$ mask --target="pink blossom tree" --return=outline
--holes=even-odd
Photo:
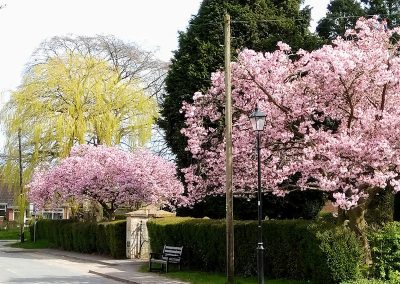
[[[74,201],[81,201],[87,199],[98,202],[103,208],[105,215],[111,220],[116,209],[122,205],[127,206],[135,204],[150,204],[174,206],[182,203],[183,186],[176,176],[175,166],[170,162],[145,150],[138,150],[132,153],[121,150],[114,147],[80,145],[74,147],[71,151],[70,156],[62,160],[56,165],[47,169],[38,169],[28,185],[29,193],[29,198],[39,208],[59,206],[65,202]]]
[[[238,56],[237,62],[232,64],[233,108],[233,127],[234,193],[240,195],[253,194],[256,188],[255,134],[252,130],[248,116],[258,104],[261,110],[266,113],[266,127],[261,136],[262,176],[263,190],[272,192],[277,195],[284,195],[292,188],[324,190],[335,199],[335,205],[347,212],[351,228],[362,236],[367,253],[368,244],[365,234],[365,208],[378,189],[384,188],[395,192],[400,190],[399,172],[400,168],[400,67],[399,44],[396,40],[400,34],[400,28],[390,30],[376,19],[359,19],[355,29],[347,31],[346,38],[338,38],[332,43],[310,53],[300,49],[296,54],[292,54],[289,46],[280,42],[278,50],[272,53],[260,53],[250,50],[244,50]],[[182,130],[188,139],[188,149],[199,162],[184,170],[190,199],[195,200],[211,194],[223,194],[225,181],[225,145],[223,136],[224,84],[223,71],[212,74],[212,87],[205,93],[195,93],[192,104],[184,103],[183,108],[186,118],[186,128]]]

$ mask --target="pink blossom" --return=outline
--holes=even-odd
[[[333,43],[311,52],[300,50],[295,58],[289,56],[289,46],[279,42],[277,51],[270,53],[260,53],[246,49],[239,54],[236,62],[232,64],[233,132],[234,193],[239,195],[254,194],[257,180],[257,165],[255,157],[255,134],[252,129],[248,117],[257,104],[266,115],[266,126],[261,135],[262,180],[263,190],[282,196],[289,190],[281,185],[296,173],[302,173],[295,186],[302,189],[316,188],[331,193],[336,200],[336,205],[348,210],[367,197],[370,189],[376,187],[385,188],[390,184],[395,191],[400,191],[399,173],[400,165],[400,70],[399,43],[390,39],[394,33],[399,33],[400,29],[389,30],[375,19],[360,19],[355,30],[347,31],[351,38],[338,38]],[[216,72],[212,77],[212,87],[204,94],[196,93],[193,104],[184,104],[182,108],[186,118],[186,128],[181,131],[188,137],[188,149],[197,163],[183,170],[191,199],[196,200],[210,194],[225,194],[225,158],[224,123],[219,119],[223,117],[225,89],[223,72]]]
[[[73,147],[69,157],[62,160],[56,165],[47,169],[38,168],[28,186],[30,199],[38,208],[58,206],[69,201],[80,201],[84,199],[90,199],[98,202],[104,207],[114,210],[122,205],[127,206],[135,204],[150,204],[175,206],[185,202],[182,196],[183,186],[176,176],[176,170],[174,164],[145,150],[137,150],[133,153],[124,151],[114,147],[81,145]]]

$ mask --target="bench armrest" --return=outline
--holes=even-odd
[[[155,258],[161,258],[163,254],[161,253],[154,252],[150,252],[150,259]]]

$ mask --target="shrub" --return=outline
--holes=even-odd
[[[394,194],[393,209],[393,220],[396,221],[400,221],[400,193],[398,192]]]
[[[265,250],[264,266],[266,275],[271,278],[282,278],[312,280],[317,283],[338,283],[344,280],[356,279],[360,273],[359,268],[362,263],[362,251],[355,235],[346,228],[317,224],[303,220],[285,220],[281,221],[263,221],[263,238]],[[147,223],[150,239],[150,244],[152,251],[161,251],[164,244],[180,246],[184,246],[183,255],[183,265],[189,268],[217,272],[224,272],[226,260],[226,233],[224,220],[213,220],[182,218],[167,218],[159,220],[152,220]],[[247,276],[256,275],[257,221],[237,221],[234,226],[235,242],[235,274]]]
[[[374,279],[359,279],[357,280],[347,281],[340,283],[343,284],[397,284],[397,281],[396,283],[392,283],[384,282],[380,280]]]
[[[110,247],[108,243],[109,238],[107,235],[108,231],[106,227],[106,223],[99,223],[96,228],[96,245],[97,251],[99,254],[110,255]]]
[[[118,221],[102,223],[84,222],[74,222],[70,220],[39,220],[36,225],[36,240],[46,239],[52,246],[66,250],[71,250],[86,253],[96,253],[109,255],[115,258],[125,258],[126,221]],[[30,226],[31,238],[33,242],[33,225]]]
[[[342,281],[351,280],[359,277],[361,273],[360,268],[363,264],[363,251],[357,238],[349,229],[341,227],[334,227],[327,230],[318,230],[316,236],[318,240],[320,252],[322,252],[322,256],[325,260],[323,265],[325,270],[324,276],[323,274],[319,280],[332,279],[334,283],[338,283]],[[319,278],[318,272],[315,276],[315,278]],[[318,262],[313,265],[318,266]],[[327,281],[322,283],[328,283]]]
[[[376,227],[382,226],[387,223],[393,221],[394,215],[395,197],[391,190],[387,189],[381,189],[371,200],[366,211],[365,218],[368,224]]]
[[[370,243],[373,260],[374,265],[373,265],[375,277],[392,281],[400,284],[400,222],[392,222],[387,224],[381,229],[371,232],[370,237]]]
[[[323,192],[315,190],[308,191],[295,191],[291,192],[284,197],[278,197],[271,194],[263,194],[263,203],[264,207],[263,218],[267,217],[270,219],[298,219],[300,218],[310,220],[316,217],[324,205],[327,199]],[[201,218],[206,216],[215,219],[220,219],[225,218],[226,211],[225,200],[225,196],[207,196],[201,201],[195,204],[193,208],[178,208],[177,212],[177,216],[188,216],[197,218]],[[237,220],[255,220],[257,217],[257,197],[247,198],[241,198],[235,197],[233,201],[234,203],[234,218]]]
[[[126,256],[126,221],[119,220],[121,221],[116,221],[104,223],[107,238],[107,242],[109,247],[110,253],[111,256],[115,258],[125,258]]]

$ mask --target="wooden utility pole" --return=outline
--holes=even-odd
[[[226,233],[227,255],[227,284],[233,284],[234,272],[234,237],[233,214],[233,194],[232,190],[233,184],[232,180],[233,176],[232,159],[232,108],[231,85],[231,62],[230,37],[231,39],[230,30],[230,15],[225,12],[224,19],[224,36],[225,70],[225,127],[226,153]]]
[[[19,198],[20,204],[19,208],[20,210],[19,215],[20,213],[20,241],[24,243],[24,221],[25,207],[23,203],[24,202],[25,202],[23,194],[23,182],[22,178],[23,176],[22,155],[21,136],[21,130],[19,127],[18,132],[18,137],[19,157],[19,178],[20,194]]]

